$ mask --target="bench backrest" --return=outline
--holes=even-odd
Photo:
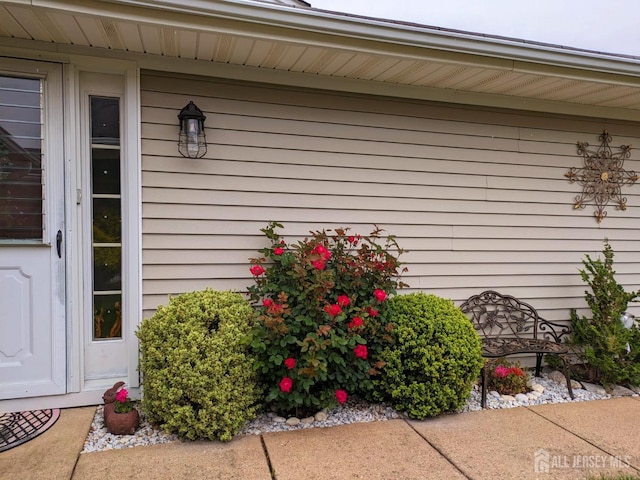
[[[480,335],[488,338],[501,336],[538,339],[538,323],[540,318],[537,312],[532,306],[509,295],[503,295],[492,290],[488,290],[478,295],[474,295],[462,304],[460,308],[469,318]]]

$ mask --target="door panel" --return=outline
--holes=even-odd
[[[64,248],[58,254],[57,233],[64,233],[64,165],[62,143],[62,69],[56,64],[2,59],[0,74],[0,400],[66,393],[65,305]]]

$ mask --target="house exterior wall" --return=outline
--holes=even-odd
[[[621,213],[609,204],[607,218],[599,225],[589,204],[584,210],[573,210],[573,200],[582,188],[563,177],[570,167],[583,167],[582,157],[577,155],[576,142],[583,141],[597,148],[599,135],[607,128],[613,138],[612,146],[640,143],[638,124],[602,119],[557,116],[287,88],[263,84],[244,84],[201,77],[179,77],[148,71],[141,73],[143,313],[148,316],[172,294],[209,287],[244,291],[251,282],[247,260],[267,243],[260,230],[270,219],[284,223],[288,240],[302,239],[309,230],[345,226],[362,235],[370,232],[374,223],[397,236],[400,245],[410,251],[402,257],[409,269],[404,279],[412,291],[423,291],[454,299],[458,304],[472,294],[491,288],[531,303],[549,320],[568,320],[570,307],[584,308],[584,285],[577,273],[585,253],[597,255],[607,237],[616,252],[617,279],[629,290],[640,288],[640,186],[625,187],[622,192],[628,199],[628,209]],[[205,112],[208,154],[198,161],[177,155],[177,113],[191,99]],[[634,149],[624,168],[640,172],[640,154]]]

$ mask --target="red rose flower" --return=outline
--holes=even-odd
[[[349,243],[355,244],[357,241],[355,237],[356,236],[349,236],[348,239]]]
[[[368,314],[372,317],[377,317],[379,313],[380,312],[376,309],[369,307],[368,310]]]
[[[255,276],[258,276],[262,275],[265,271],[265,269],[260,265],[253,265],[250,269],[251,274]]]
[[[344,390],[336,390],[335,393],[335,397],[340,404],[342,404],[346,402],[348,396],[346,391]]]
[[[350,300],[348,296],[344,295],[340,295],[337,299],[337,304],[343,307],[347,306],[350,304]]]
[[[269,308],[268,310],[273,314],[279,315],[278,314],[282,313],[283,309],[283,306],[279,304],[275,303],[273,303]]]
[[[310,263],[314,266],[313,267],[319,270],[324,270],[326,266],[325,262],[322,260],[316,260],[318,261],[313,261]]]
[[[354,348],[353,352],[357,358],[367,359],[368,353],[366,345],[358,345],[358,346]]]
[[[348,324],[349,329],[354,329],[359,327],[363,325],[363,320],[359,317],[354,317],[352,321]]]
[[[273,249],[273,253],[278,256],[282,255],[284,253],[284,249],[280,247],[277,247]]]
[[[279,387],[282,392],[288,393],[291,391],[293,383],[292,379],[289,377],[284,377],[279,383]]]
[[[273,304],[274,303],[273,300],[267,298],[263,300],[263,306],[267,308],[271,307]]]
[[[295,369],[296,361],[294,358],[290,357],[284,360],[284,365],[290,370],[292,370],[294,367]]]
[[[331,256],[331,252],[330,252],[322,245],[318,245],[313,249],[313,253],[322,256],[325,260],[329,260]]]
[[[328,316],[334,317],[342,313],[342,309],[340,305],[334,304],[332,305],[328,305],[324,307],[324,311],[330,315]]]
[[[374,292],[374,297],[379,301],[383,301],[386,299],[387,295],[385,291],[378,289],[377,288]]]

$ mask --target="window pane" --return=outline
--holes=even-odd
[[[91,168],[93,239],[93,338],[98,339],[122,338],[122,328],[121,305],[122,299],[122,257],[121,236],[122,226],[121,189],[121,159],[119,145],[119,98],[90,97],[91,137],[92,145],[90,163]]]
[[[119,145],[119,99],[115,98],[91,97],[91,135],[93,144]]]
[[[121,294],[115,295],[94,295],[94,330],[93,335],[95,339],[118,338],[122,336]]]
[[[108,149],[92,149],[92,168],[93,194],[120,194],[120,151]]]
[[[94,291],[110,291],[121,290],[121,247],[94,247]]]
[[[24,78],[0,76],[0,239],[42,240],[43,215],[42,206],[42,109],[41,80]]]
[[[121,216],[120,199],[111,199],[93,198],[93,243],[121,243]]]

